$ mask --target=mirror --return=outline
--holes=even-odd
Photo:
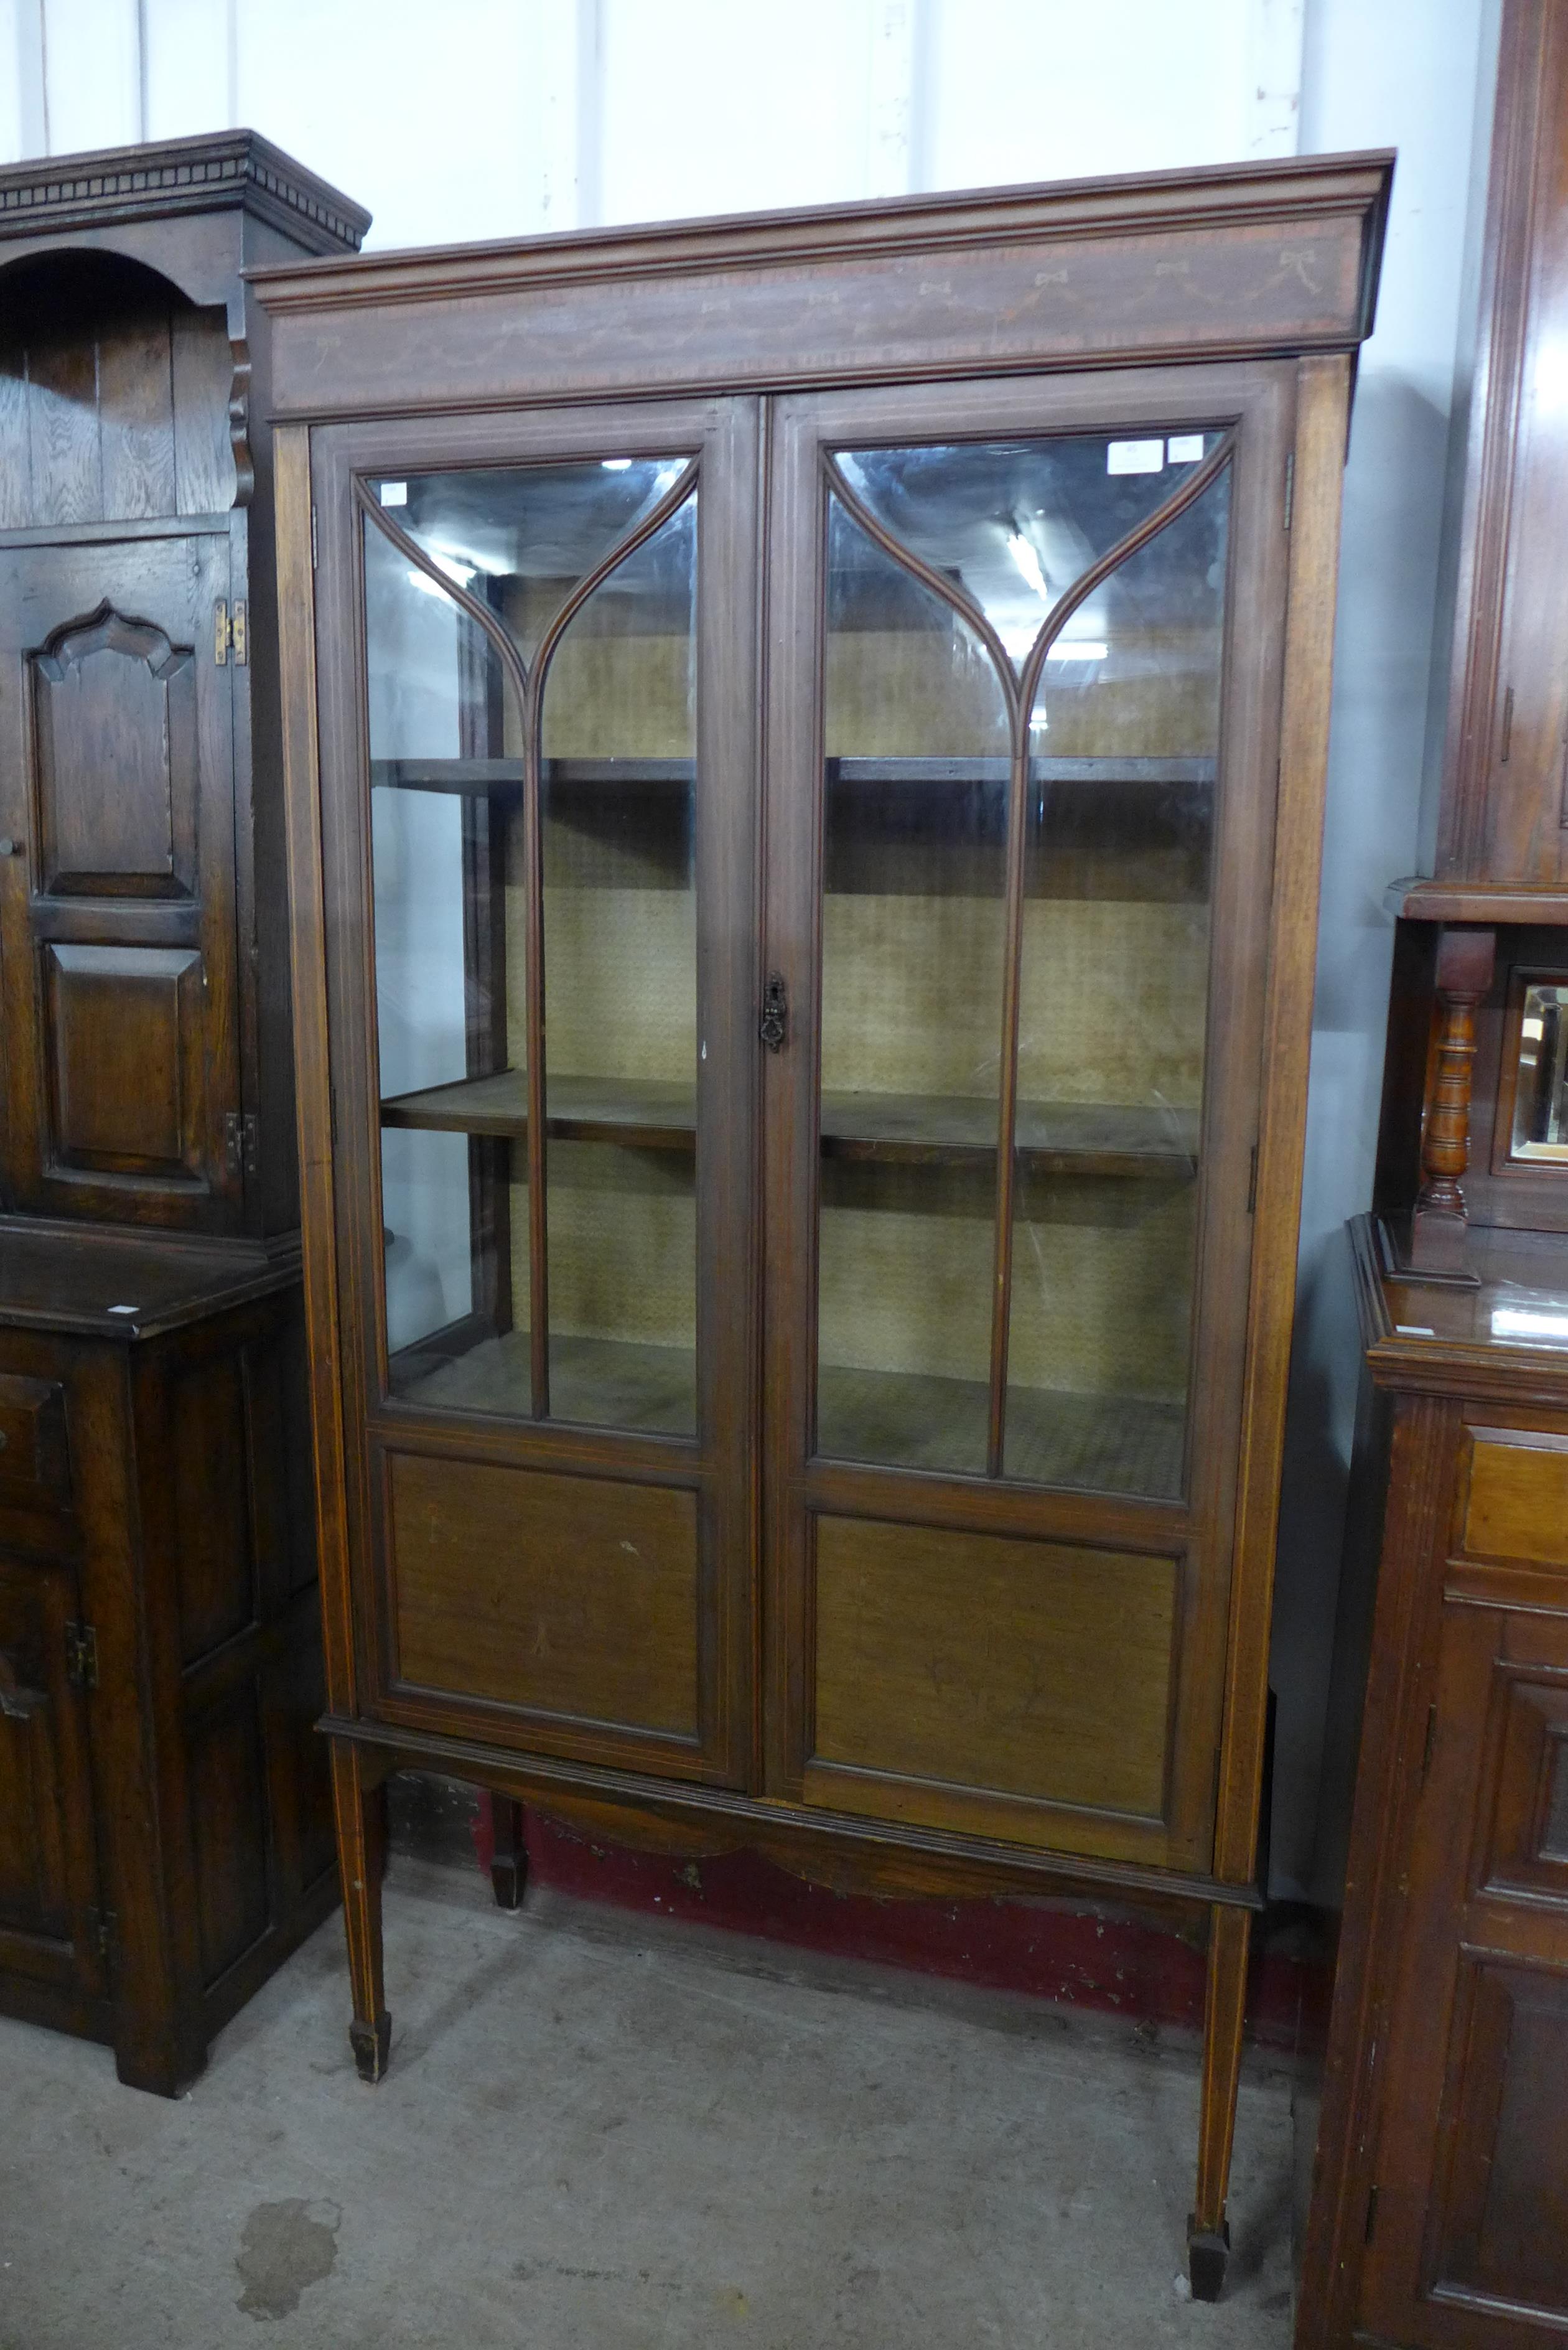
[[[1515,1088],[1511,1156],[1517,1159],[1568,1161],[1568,984],[1536,982],[1526,986],[1521,1011]]]

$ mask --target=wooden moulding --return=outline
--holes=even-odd
[[[1055,368],[1354,348],[1369,330],[1393,157],[1375,153],[943,196],[364,258],[347,270],[334,264],[254,273],[258,295],[274,320],[274,420],[324,419],[379,409],[395,381],[400,410],[479,409],[518,400],[698,389],[704,392]],[[640,315],[635,331],[603,304],[605,283],[620,276],[639,281]]]
[[[873,1823],[714,1787],[661,1782],[623,1771],[576,1767],[571,1762],[329,1714],[320,1726],[335,1742],[356,1752],[363,1775],[373,1784],[402,1768],[440,1770],[571,1819],[590,1806],[608,1835],[622,1821],[670,1823],[681,1832],[681,1850],[746,1848],[778,1855],[787,1866],[815,1879],[812,1854],[821,1854],[826,1884],[842,1885],[842,1859],[854,1856],[859,1883],[914,1896],[1061,1890],[1063,1885],[1115,1889],[1150,1902],[1192,1903],[1255,1912],[1266,1905],[1255,1884],[1225,1884],[1210,1877],[1119,1863],[887,1822]]]
[[[1351,397],[1348,362],[1323,358],[1303,362],[1297,423],[1289,597],[1293,628],[1285,675],[1281,765],[1281,818],[1274,848],[1275,928],[1268,989],[1266,1064],[1270,1073],[1259,1149],[1238,1518],[1215,1832],[1215,1875],[1250,1880],[1254,1867],[1268,1689],[1267,1653],[1297,1247],[1326,771],[1334,600],[1340,528],[1340,481]]]

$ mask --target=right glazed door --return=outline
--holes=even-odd
[[[770,1787],[816,1806],[1191,1871],[1210,1866],[1245,1346],[1282,654],[1292,370],[1268,365],[796,397],[779,403],[774,430],[764,1025],[767,1211]]]

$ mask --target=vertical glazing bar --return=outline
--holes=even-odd
[[[530,1298],[530,1360],[532,1416],[538,1420],[549,1416],[549,1388],[545,1155],[545,970],[541,782],[542,702],[546,662],[536,660],[525,710],[524,805],[524,944],[527,1105],[526,1139]]]
[[[987,1459],[987,1475],[994,1479],[1002,1474],[1011,1315],[1013,1205],[1028,779],[1029,774],[1029,711],[1015,695],[1009,699],[1012,734],[1009,790],[1004,896],[1005,911],[1002,1007],[998,1097],[998,1128]]]

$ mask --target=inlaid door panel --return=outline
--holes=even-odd
[[[1361,2322],[1381,2337],[1435,2350],[1534,2350],[1568,2334],[1568,1972],[1561,1959],[1568,1905],[1568,1619],[1449,1604],[1445,1615],[1429,1758],[1416,1824],[1375,2164],[1376,2206],[1362,2286]]]
[[[61,1568],[0,1559],[0,1960],[8,1970],[90,1994],[103,1990],[102,1970],[87,1914],[98,1897],[94,1816],[88,1776],[83,1700],[67,1678],[67,1628],[74,1614],[72,1577]]]
[[[16,1206],[219,1231],[236,1222],[241,1197],[234,909],[232,665],[217,659],[216,606],[228,596],[227,536],[197,536],[0,552],[0,658],[15,689],[0,695],[0,922],[5,958],[9,1156]]]
[[[356,1504],[375,1586],[364,1679],[389,1718],[684,1775],[746,1777],[751,1721],[753,1203],[756,404],[743,400],[318,432],[312,442],[322,548],[317,603],[325,822],[337,929],[331,940],[341,1229],[366,1236],[347,1281],[362,1379],[352,1402],[375,1464]]]
[[[1278,488],[1294,409],[1291,371],[1266,368],[792,397],[777,403],[771,503],[768,870],[763,969],[776,975],[788,1024],[765,1074],[769,1327],[778,1346],[767,1453],[772,1786],[812,1802],[1201,1870],[1210,1845],[1249,1267],[1249,1170],[1257,1126],[1287,544]]]

